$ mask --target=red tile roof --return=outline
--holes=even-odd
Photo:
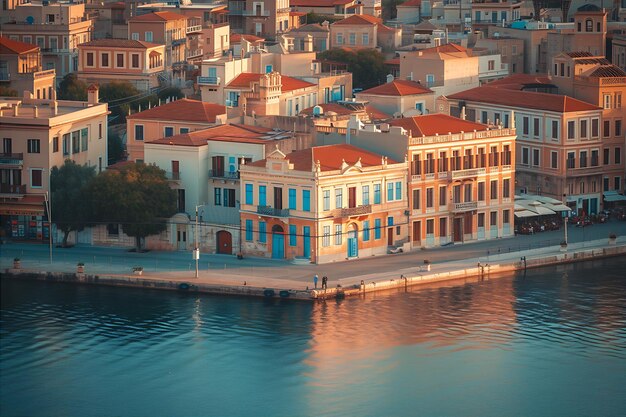
[[[433,93],[433,91],[414,81],[402,80],[394,79],[396,80],[363,91],[356,94],[370,94],[388,96],[401,96]]]
[[[400,58],[398,57],[396,58],[395,58],[384,61],[384,64],[389,65],[395,65],[399,66],[400,64]]]
[[[380,32],[394,32],[397,30],[382,24],[379,24],[377,27],[377,31]]]
[[[409,0],[405,2],[397,5],[396,7],[417,7],[421,6],[421,0]]]
[[[353,2],[353,0],[290,0],[290,6],[295,7],[295,6],[306,7],[333,7],[336,5],[342,5],[349,4]]]
[[[488,83],[488,86],[514,90],[521,90],[525,87],[529,86],[546,85],[546,87],[554,86],[552,81],[547,75],[541,74],[534,75],[526,74],[513,74],[502,79],[496,80]]]
[[[145,49],[161,46],[163,45],[159,44],[137,40],[123,39],[98,39],[94,40],[80,44],[79,46],[101,47],[126,48],[130,48]]]
[[[227,86],[229,88],[250,88],[250,84],[254,82],[259,82],[260,78],[265,74],[253,73],[242,73],[231,81]],[[281,76],[282,90],[284,92],[305,88],[314,86],[316,85],[309,82],[283,75]]]
[[[614,65],[604,65],[594,69],[589,75],[584,74],[589,77],[600,78],[622,77],[626,77],[626,72],[622,69]]]
[[[365,167],[378,166],[382,165],[382,156],[378,154],[347,144],[339,144],[335,145],[320,146],[290,153],[286,157],[294,166],[294,170],[299,171],[311,172],[314,165],[319,160],[321,171],[331,171],[341,169],[344,160],[348,165],[353,165],[360,160],[361,166]],[[264,167],[266,164],[266,160],[260,160],[250,164],[251,166]],[[392,164],[399,163],[391,159],[387,159],[387,163]]]
[[[129,22],[162,22],[167,21],[187,19],[187,17],[183,15],[176,13],[168,11],[160,11],[156,12],[145,14],[134,17],[129,20]]]
[[[566,56],[567,55],[573,58],[587,57],[591,57],[593,56],[590,52],[584,51],[575,51],[571,52],[566,52]]]
[[[340,104],[334,103],[326,103],[319,105],[324,113],[329,112],[333,112],[340,116],[347,116],[353,114],[360,114],[364,111],[370,118],[372,120],[384,120],[391,119],[392,116],[379,110],[373,106],[369,105],[365,105],[363,110],[353,109],[347,107]],[[313,110],[315,106],[302,110],[299,114],[311,116],[313,114]]]
[[[40,48],[36,45],[22,42],[18,41],[12,40],[6,37],[0,37],[0,53],[5,54],[19,54],[34,51]]]
[[[270,129],[234,124],[226,124],[174,136],[161,138],[148,143],[155,144],[177,146],[203,146],[207,144],[207,141],[215,141],[239,143],[262,144],[268,143],[267,134],[275,133]]]
[[[345,19],[333,23],[333,25],[378,25],[382,24],[382,20],[373,16],[369,15],[353,15]]]
[[[175,120],[191,122],[210,123],[215,123],[217,115],[226,114],[226,107],[222,105],[194,100],[188,99],[182,99],[127,116],[127,119],[148,119],[169,121],[170,120]]]
[[[442,135],[450,133],[471,132],[475,130],[480,131],[487,130],[488,126],[483,124],[450,116],[443,114],[438,113],[433,114],[396,119],[388,123],[392,126],[399,126],[410,132],[411,136],[416,137],[424,135],[431,136],[438,134]]]
[[[485,86],[475,88],[448,96],[449,99],[464,100],[486,103],[522,108],[537,109],[562,113],[568,112],[596,110],[600,108],[591,104],[566,96],[554,94],[527,91],[507,90],[505,93],[502,88],[492,87],[489,84]]]
[[[232,34],[230,40],[231,45],[232,44],[240,43],[242,38],[248,41],[249,42],[253,43],[265,41],[265,39],[254,35],[248,34]]]
[[[456,44],[452,43],[447,44],[423,49],[415,52],[421,52],[422,54],[433,53],[445,53],[464,52],[468,52],[468,49]]]

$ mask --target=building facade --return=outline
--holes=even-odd
[[[22,95],[24,91],[33,92],[34,98],[48,99],[52,97],[55,86],[55,78],[56,74],[54,69],[48,70],[42,70],[41,55],[40,48],[34,45],[8,39],[4,37],[0,37],[0,85],[6,88],[16,96]]]

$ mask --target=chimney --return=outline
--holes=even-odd
[[[461,109],[461,113],[460,117],[462,120],[466,120],[466,109],[464,105]]]
[[[388,74],[386,77],[386,82],[389,83],[393,82],[394,80],[394,76],[392,74]]]
[[[99,88],[97,84],[91,84],[88,88],[88,104],[92,105],[96,105],[99,104]]]

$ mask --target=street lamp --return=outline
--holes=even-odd
[[[567,227],[569,216],[569,211],[567,210],[565,211],[564,224],[564,241],[567,245],[568,239],[567,231]],[[566,205],[565,203],[566,201],[566,194],[563,194],[563,204]]]
[[[52,226],[51,205],[51,201],[50,195],[48,190],[44,195],[45,199],[45,204],[48,217],[49,228],[48,232],[49,236],[49,256],[51,265],[53,261],[52,254],[53,241],[52,236]]]
[[[199,278],[199,254],[198,231],[198,208],[203,206],[201,205],[196,205],[195,208],[195,227],[194,234],[195,246],[193,252],[193,258],[195,261],[195,278]]]

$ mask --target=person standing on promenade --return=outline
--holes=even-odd
[[[318,280],[318,276],[319,275],[315,274],[313,279],[314,283],[314,288],[317,289]]]
[[[327,289],[327,280],[328,280],[327,276],[324,276],[322,279],[322,289]]]

